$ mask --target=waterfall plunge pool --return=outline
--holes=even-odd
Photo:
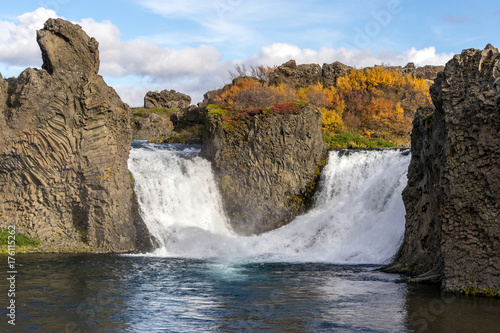
[[[239,237],[229,230],[209,163],[197,156],[200,146],[163,145],[134,142],[128,166],[134,175],[143,218],[162,247],[147,255],[16,255],[18,267],[16,298],[17,312],[16,329],[27,332],[347,332],[496,332],[500,326],[500,300],[475,297],[458,297],[440,292],[439,286],[401,283],[399,275],[378,272],[377,268],[389,261],[399,248],[404,230],[404,209],[400,194],[405,185],[409,155],[397,150],[363,151],[351,153],[331,152],[314,208],[285,227],[259,236]],[[4,330],[10,329],[6,317],[2,323]]]

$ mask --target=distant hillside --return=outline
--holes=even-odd
[[[370,68],[356,69],[337,62],[320,66],[316,64],[297,65],[293,59],[275,68],[271,68],[263,81],[262,77],[245,76],[245,71],[236,71],[240,76],[235,78],[232,83],[218,90],[207,92],[201,106],[214,104],[225,110],[226,117],[233,117],[243,112],[252,112],[283,103],[294,101],[304,101],[318,107],[322,113],[323,138],[330,148],[400,147],[409,146],[412,121],[418,107],[431,105],[429,88],[438,72],[442,70],[443,66],[426,66],[416,68],[412,62],[404,67],[377,66]]]

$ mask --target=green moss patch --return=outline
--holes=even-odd
[[[395,144],[391,142],[380,139],[372,140],[360,134],[346,131],[348,132],[337,133],[333,136],[323,135],[323,139],[329,148],[333,149],[334,148],[355,149],[356,148],[394,148]]]

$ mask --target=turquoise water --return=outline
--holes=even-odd
[[[464,297],[441,293],[437,285],[415,285],[403,283],[399,275],[383,273],[377,269],[390,262],[400,247],[404,231],[404,207],[400,194],[406,184],[406,171],[410,158],[408,150],[332,151],[324,171],[313,209],[282,228],[258,236],[240,237],[230,230],[209,162],[197,156],[200,147],[134,142],[128,167],[133,174],[142,217],[160,246],[153,253],[142,255],[16,255],[16,327],[8,326],[6,315],[0,323],[0,330],[24,332],[366,332],[500,332],[500,299]],[[7,307],[7,279],[1,278],[1,285]],[[0,257],[1,262],[7,265],[7,257]]]
[[[497,332],[500,325],[500,300],[471,297],[458,297],[440,292],[438,286],[410,285],[399,282],[399,276],[376,271],[377,266],[292,263],[227,263],[205,260],[106,255],[18,255],[19,270],[16,297],[18,313],[16,331],[39,332],[407,332],[415,331],[436,332]],[[0,327],[8,329],[5,318]]]

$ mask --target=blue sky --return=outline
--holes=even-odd
[[[150,90],[174,89],[191,95],[194,103],[200,101],[204,92],[218,88],[229,82],[228,71],[236,64],[263,65],[278,65],[292,58],[299,63],[331,63],[337,60],[357,68],[377,64],[403,65],[410,61],[418,65],[446,63],[453,55],[467,48],[484,48],[488,42],[499,48],[500,14],[500,2],[486,0],[468,1],[366,0],[337,1],[315,0],[311,1],[213,0],[126,0],[118,1],[34,0],[2,3],[0,13],[0,72],[4,77],[17,76],[25,67],[41,67],[41,56],[36,42],[35,33],[48,17],[61,17],[81,25],[88,34],[96,38],[100,43],[101,63],[100,73],[119,93],[123,100],[133,106],[141,106],[146,92]]]

